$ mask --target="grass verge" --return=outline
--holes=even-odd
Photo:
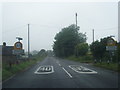
[[[109,63],[109,64],[105,62],[100,63],[98,62],[99,63],[95,63],[92,65],[99,67],[111,70],[115,71],[120,72],[120,68],[118,67],[118,63]]]
[[[7,79],[17,73],[24,70],[29,67],[35,64],[39,61],[44,59],[46,57],[39,57],[32,59],[28,61],[24,61],[19,64],[16,64],[12,65],[11,69],[8,65],[8,64],[3,63],[3,64],[2,67],[3,65],[2,70],[2,81],[6,80]]]
[[[81,56],[77,57],[73,56],[67,57],[68,60],[79,61],[77,62],[86,63],[93,63],[93,57],[89,55],[85,55],[87,56]]]
[[[77,61],[81,63],[92,63],[93,65],[94,66],[103,68],[115,71],[120,72],[120,66],[118,66],[118,63],[109,63],[109,64],[105,62],[99,63],[101,62],[94,63],[93,58],[92,56],[88,55],[79,57],[71,56],[66,58],[66,59],[74,61]]]

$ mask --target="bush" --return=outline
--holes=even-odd
[[[91,55],[87,55],[85,56],[78,56],[80,57],[72,56],[71,56],[66,59],[71,60],[78,61],[82,63],[89,63],[93,62],[93,56]]]
[[[79,43],[81,44],[77,44],[75,47],[75,55],[78,56],[82,56],[86,55],[86,54],[88,51],[88,44],[86,43]]]

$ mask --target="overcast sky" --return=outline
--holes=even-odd
[[[8,46],[9,45],[13,45],[17,40],[16,37],[19,36],[23,38],[22,42],[25,50],[27,50],[27,25],[29,22],[30,26],[30,51],[35,50],[45,49],[47,50],[51,49],[52,51],[52,47],[55,35],[63,28],[72,24],[75,24],[75,14],[77,11],[78,17],[78,26],[80,26],[80,28],[79,32],[85,33],[86,31],[87,39],[88,37],[87,42],[90,44],[92,41],[92,29],[96,30],[95,31],[95,40],[100,40],[98,39],[106,37],[112,35],[116,36],[115,37],[114,40],[118,40],[118,3],[116,2],[59,2],[30,2],[25,2],[19,3],[21,2],[16,3],[12,2],[8,3],[7,2],[2,4],[2,42],[6,42]]]

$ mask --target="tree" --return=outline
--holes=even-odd
[[[75,48],[75,55],[77,56],[81,56],[86,55],[86,54],[88,51],[88,44],[86,43],[80,43],[76,45]]]
[[[119,64],[120,66],[120,42],[118,42],[117,45],[117,61]]]
[[[41,49],[38,53],[39,56],[46,56],[46,50],[45,49]]]
[[[106,50],[107,43],[108,41],[111,37],[104,37],[106,38],[102,38],[99,43],[99,41],[97,41],[93,42],[90,46],[91,51],[94,57],[94,58],[99,59],[104,59],[105,60],[110,59],[110,53],[107,51]],[[116,56],[115,55],[115,57],[116,57]],[[115,59],[114,60],[115,62]]]
[[[56,35],[54,39],[55,39],[53,47],[53,50],[56,56],[60,57],[64,57],[69,56],[74,54],[74,50],[76,45],[79,43],[87,42],[86,41],[86,35],[81,33],[78,33],[79,27],[76,28],[76,25],[73,24],[69,26],[65,28],[64,28],[58,33]]]
[[[90,49],[93,55],[96,59],[100,59],[103,55],[104,48],[102,44],[98,41],[93,42],[90,46]]]

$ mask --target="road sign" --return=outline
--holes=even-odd
[[[22,43],[20,42],[16,42],[14,45],[14,50],[21,50],[22,48]]]
[[[117,46],[106,46],[106,50],[109,51],[113,51],[117,50]]]
[[[18,49],[14,50],[11,52],[15,55],[19,55],[24,54],[24,50],[23,49],[19,50],[20,49],[16,50]]]
[[[115,46],[116,44],[115,40],[113,38],[109,38],[107,44],[107,46]]]
[[[117,50],[117,48],[115,40],[113,38],[109,38],[107,43],[106,50],[109,51],[113,51]]]

